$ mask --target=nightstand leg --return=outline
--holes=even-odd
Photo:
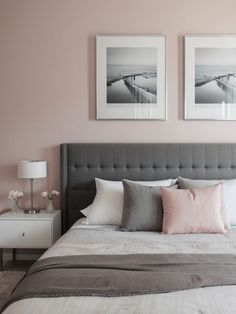
[[[3,271],[3,250],[4,249],[0,248],[0,271]]]

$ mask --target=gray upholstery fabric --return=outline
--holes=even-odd
[[[161,193],[160,187],[146,186],[135,183],[129,181],[123,180],[124,192],[124,198],[123,215],[120,230],[125,231],[157,231],[161,233],[162,229],[163,211]]]
[[[95,187],[94,178],[96,177],[108,180],[120,180],[124,179],[137,180],[158,180],[170,178],[175,178],[179,176],[196,179],[223,179],[236,178],[236,144],[132,144],[101,144],[74,143],[61,145],[61,202],[63,229],[64,233],[78,218],[82,217],[80,210],[92,203],[95,195]]]
[[[216,180],[193,180],[186,178],[179,177],[178,180],[179,185],[181,189],[189,189],[204,188],[210,186],[215,185],[221,182],[222,181]]]

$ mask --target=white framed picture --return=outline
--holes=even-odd
[[[222,36],[185,36],[185,119],[200,120],[236,120],[236,36]]]
[[[96,83],[97,93],[96,97],[97,105],[97,119],[146,120],[150,120],[154,119],[161,120],[166,120],[166,76],[165,53],[165,36],[121,36],[97,35],[96,40]]]

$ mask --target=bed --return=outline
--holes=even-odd
[[[121,180],[125,178],[132,180],[159,180],[181,176],[196,179],[227,179],[236,178],[236,144],[62,144],[61,149],[61,201],[63,232],[66,233],[41,257],[42,261],[48,258],[53,257],[84,255],[116,255],[139,254],[202,254],[227,254],[236,255],[236,229],[232,228],[227,234],[199,234],[177,235],[165,235],[154,232],[117,232],[117,226],[83,225],[83,216],[80,211],[92,203],[96,193],[95,189],[94,178],[97,177],[108,180]],[[26,298],[13,303],[7,307],[4,313],[146,313],[176,314],[191,313],[233,313],[236,308],[236,285],[229,285],[194,289],[164,293],[117,297],[79,296],[44,298]]]

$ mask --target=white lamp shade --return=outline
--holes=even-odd
[[[19,161],[18,164],[18,178],[28,179],[31,178],[43,178],[47,176],[47,162],[42,160],[29,160],[25,161]]]

